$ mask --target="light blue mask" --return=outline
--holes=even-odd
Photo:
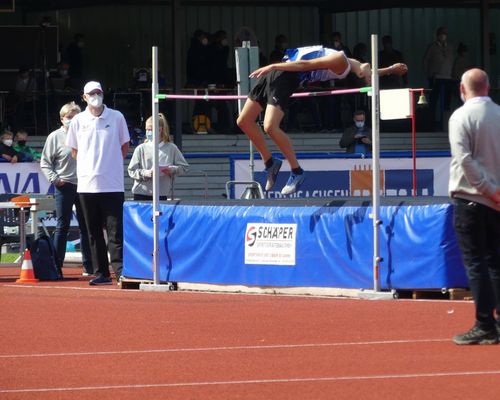
[[[153,131],[149,130],[147,131],[146,132],[146,138],[150,141],[154,140],[153,139]]]

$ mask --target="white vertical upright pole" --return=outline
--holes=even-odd
[[[380,222],[379,218],[380,200],[380,169],[379,158],[380,150],[379,141],[380,107],[379,76],[378,71],[378,35],[371,34],[372,68],[371,84],[372,88],[372,112],[371,110],[372,123],[372,198],[373,212],[372,210],[373,230],[373,290],[376,292],[380,291],[379,266],[380,261],[379,228]]]
[[[160,285],[159,260],[159,218],[160,214],[159,209],[159,170],[158,149],[159,127],[159,100],[157,96],[159,88],[158,85],[158,50],[157,46],[152,46],[152,110],[153,132],[153,215],[153,260],[152,258],[153,275],[154,285]]]

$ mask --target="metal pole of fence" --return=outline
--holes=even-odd
[[[154,285],[160,285],[159,256],[159,219],[160,215],[159,206],[159,168],[158,149],[159,127],[159,100],[157,96],[159,88],[158,85],[158,47],[153,45],[152,50],[152,110],[153,132],[153,255],[152,261]]]

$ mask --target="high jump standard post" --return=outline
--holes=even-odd
[[[159,216],[160,218],[159,203],[159,159],[158,151],[159,145],[159,100],[157,96],[159,88],[158,83],[158,47],[153,45],[152,50],[152,111],[153,133],[153,257],[152,261],[153,265],[153,285],[160,285],[159,256]]]
[[[390,292],[382,292],[380,289],[380,282],[379,271],[381,262],[379,236],[380,226],[382,222],[379,218],[380,206],[380,165],[379,161],[380,149],[379,139],[380,127],[380,97],[379,84],[378,61],[378,34],[371,34],[371,45],[372,73],[371,77],[372,97],[371,101],[372,137],[372,212],[371,216],[373,223],[373,290],[360,290],[359,297],[383,299],[390,299],[394,297],[394,293]]]

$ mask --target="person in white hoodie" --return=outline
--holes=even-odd
[[[460,86],[460,95],[465,104],[454,112],[449,121],[449,136],[451,151],[449,194],[454,200],[454,226],[475,305],[475,323],[472,329],[453,338],[454,342],[459,345],[478,344],[495,344],[499,342],[500,328],[500,129],[500,106],[494,103],[488,95],[490,86],[487,74],[482,70],[475,68],[467,71],[462,75]]]
[[[182,153],[174,143],[170,142],[169,126],[164,114],[159,114],[159,142],[160,200],[167,200],[172,191],[174,183],[175,177],[184,173],[188,170],[189,165],[186,161]],[[152,128],[153,122],[151,116],[146,120],[146,141],[138,146],[134,151],[128,167],[128,173],[130,177],[134,179],[132,190],[134,200],[152,200],[153,192],[153,155]]]

